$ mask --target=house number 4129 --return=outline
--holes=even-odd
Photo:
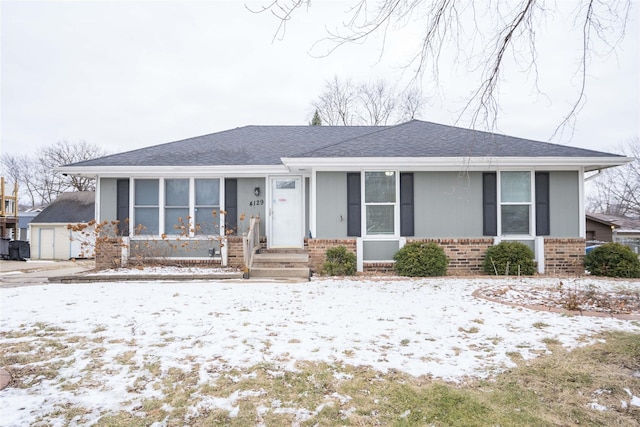
[[[257,199],[249,202],[249,206],[259,206],[264,205],[264,200],[262,199]]]

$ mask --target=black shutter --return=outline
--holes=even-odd
[[[550,235],[550,216],[549,193],[549,172],[535,172],[535,198],[536,220],[536,236],[546,236]]]
[[[400,173],[400,230],[401,236],[414,236],[414,178],[413,173]]]
[[[347,173],[347,236],[361,236],[361,182],[360,173]]]
[[[118,221],[118,226],[117,231],[120,236],[128,235],[129,227],[129,179],[119,179],[116,181],[117,189],[116,197],[117,201],[117,207],[116,218]]]
[[[488,173],[483,173],[483,235],[488,236],[497,236],[497,178],[496,173],[486,172]]]
[[[237,200],[237,179],[225,179],[225,209],[226,213],[225,220],[226,233],[230,235],[237,234],[238,207]]]

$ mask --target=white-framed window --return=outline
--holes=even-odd
[[[396,171],[366,171],[364,174],[364,187],[365,223],[365,236],[394,236],[398,235],[397,225],[398,207],[398,185],[399,187],[398,175]]]
[[[168,235],[181,235],[186,236],[190,234],[190,219],[189,196],[189,179],[164,179],[164,233]]]
[[[159,179],[135,179],[134,182],[134,225],[134,234],[143,235],[159,235]]]
[[[219,229],[220,219],[220,179],[194,179],[195,202],[194,213],[195,222],[194,233],[197,235],[208,235],[219,234],[221,230]]]
[[[133,216],[134,235],[157,235],[184,236],[193,237],[199,235],[216,235],[220,233],[220,179],[214,178],[161,178],[145,179],[134,179],[133,188]]]
[[[530,171],[501,171],[499,175],[499,206],[500,234],[504,236],[515,235],[533,235],[533,199],[532,195],[533,189],[533,173]]]

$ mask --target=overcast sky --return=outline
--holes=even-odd
[[[252,14],[242,1],[209,1],[205,2],[155,1],[4,1],[0,1],[1,27],[1,140],[3,153],[28,154],[60,140],[92,142],[114,152],[148,146],[251,124],[307,125],[313,113],[311,103],[332,76],[360,81],[382,79],[403,86],[412,74],[402,67],[414,52],[420,33],[417,25],[391,31],[381,57],[381,37],[374,37],[362,44],[343,47],[327,57],[317,58],[323,51],[313,44],[326,36],[326,28],[336,28],[349,17],[345,13],[352,1],[315,1],[310,9],[297,11],[282,40],[272,40],[279,22],[268,13]],[[557,1],[564,10],[547,16],[546,25],[538,32],[538,85],[544,95],[536,94],[531,75],[509,64],[500,87],[501,112],[498,121],[498,132],[547,142],[574,100],[580,83],[575,74],[579,57],[579,31],[569,17],[571,1]],[[592,57],[587,84],[587,102],[578,115],[573,136],[567,131],[551,142],[605,151],[640,134],[640,64],[639,2],[634,0],[626,37],[614,55]],[[463,66],[454,68],[449,65],[440,68],[441,81],[437,91],[428,75],[421,81],[428,101],[419,119],[453,125],[478,76]],[[256,9],[268,1],[247,3]],[[467,126],[464,118],[457,125]]]

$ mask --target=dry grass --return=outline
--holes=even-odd
[[[552,338],[546,342],[550,352],[527,362],[515,352],[512,359],[518,366],[487,380],[470,380],[462,384],[451,384],[425,377],[415,378],[396,371],[382,373],[366,367],[300,361],[295,372],[281,370],[278,366],[266,363],[243,369],[229,367],[220,359],[212,360],[210,365],[201,365],[187,358],[180,367],[162,368],[161,361],[150,356],[136,357],[136,341],[123,341],[130,346],[122,353],[122,343],[94,342],[90,337],[66,336],[63,330],[39,324],[2,336],[4,343],[0,350],[0,362],[13,376],[11,387],[28,389],[48,380],[62,392],[89,396],[92,389],[101,389],[100,376],[129,372],[131,381],[121,402],[123,410],[94,414],[90,409],[74,404],[58,405],[54,411],[36,420],[44,426],[55,419],[80,425],[98,417],[97,426],[133,426],[164,422],[169,426],[248,425],[347,425],[358,426],[381,425],[413,426],[418,425],[455,426],[516,425],[640,425],[640,408],[630,405],[628,391],[640,396],[640,334],[610,333],[598,337],[601,342],[567,352]],[[86,366],[76,378],[66,378],[61,372],[76,359],[85,360]],[[211,381],[201,382],[200,374],[204,368]],[[474,333],[475,326],[462,332]]]

